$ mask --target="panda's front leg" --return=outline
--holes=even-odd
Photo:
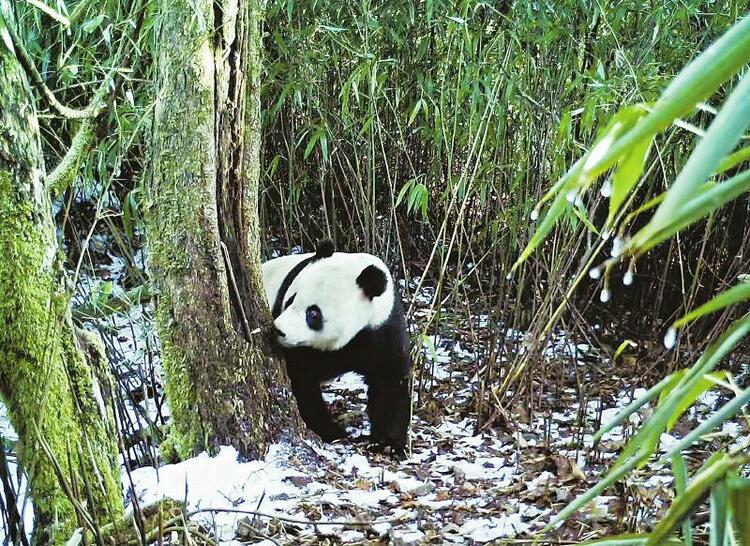
[[[293,366],[287,366],[293,394],[295,396],[300,414],[307,427],[320,436],[323,441],[329,442],[346,437],[346,430],[334,421],[324,401],[322,396],[320,379]]]
[[[368,382],[368,412],[371,428],[371,443],[374,447],[381,448],[390,447],[392,455],[399,458],[405,457],[406,452],[407,436],[411,410],[409,374],[399,377],[386,377],[371,378]]]

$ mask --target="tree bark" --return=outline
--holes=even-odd
[[[157,321],[172,419],[171,440],[179,458],[224,444],[234,445],[245,457],[260,457],[281,432],[294,437],[300,432],[300,419],[280,360],[271,353],[267,335],[271,322],[263,294],[260,270],[257,201],[259,169],[259,6],[257,0],[169,0],[162,3],[158,29],[157,92],[152,143],[152,171],[148,187],[147,221],[151,271],[158,290]]]
[[[34,542],[38,544],[63,544],[77,527],[92,529],[122,516],[123,508],[112,422],[106,409],[97,403],[97,379],[107,372],[100,359],[91,366],[81,349],[81,343],[91,348],[90,339],[78,342],[71,322],[68,296],[65,292],[49,196],[44,184],[44,168],[37,117],[29,85],[7,37],[6,24],[12,24],[12,8],[0,0],[0,325],[0,395],[8,408],[12,424],[19,436],[19,460],[29,479],[35,517]]]

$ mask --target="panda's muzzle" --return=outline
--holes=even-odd
[[[274,332],[277,337],[282,338],[286,337],[286,334],[281,330],[276,327],[274,327]]]

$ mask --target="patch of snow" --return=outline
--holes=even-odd
[[[522,521],[520,514],[504,514],[499,517],[481,518],[469,520],[460,527],[459,532],[477,542],[484,543],[499,539],[505,537],[513,537],[521,533],[528,531],[529,526]]]
[[[223,446],[215,457],[209,457],[205,452],[191,459],[175,464],[165,465],[159,468],[147,467],[134,470],[131,474],[134,492],[142,505],[152,504],[162,498],[169,498],[186,501],[188,511],[210,508],[215,509],[229,508],[234,509],[257,510],[274,514],[286,515],[295,504],[294,499],[300,497],[303,491],[286,478],[293,476],[305,476],[286,465],[290,455],[288,446],[278,445],[271,446],[265,460],[259,461],[239,462],[237,451],[231,447]],[[220,540],[230,540],[241,514],[219,512],[201,515],[204,520],[213,522],[220,533]]]

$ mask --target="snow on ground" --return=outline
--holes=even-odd
[[[329,382],[323,396],[337,418],[346,425],[351,438],[332,444],[306,443],[315,457],[299,457],[299,447],[273,445],[263,461],[239,461],[235,449],[224,446],[213,459],[205,453],[178,464],[145,465],[154,447],[129,450],[128,459],[140,467],[121,476],[129,507],[136,498],[141,507],[164,497],[185,501],[191,522],[224,545],[310,543],[359,544],[374,540],[400,545],[434,543],[477,544],[528,537],[547,523],[552,515],[598,479],[651,408],[606,434],[595,450],[591,436],[601,423],[608,421],[646,389],[627,390],[630,380],[611,373],[596,385],[590,376],[583,400],[578,389],[563,382],[546,389],[544,403],[533,409],[517,405],[511,409],[502,426],[478,427],[473,399],[480,386],[480,365],[486,357],[466,337],[455,331],[450,338],[432,333],[421,337],[421,357],[416,371],[418,405],[412,423],[410,457],[401,462],[367,451],[366,384],[353,372]],[[160,375],[149,305],[99,321],[97,328],[110,334],[104,338],[123,393],[123,417],[131,431],[165,423],[169,415],[159,385],[148,379]],[[581,513],[588,525],[595,521],[600,535],[627,509],[640,512],[646,522],[660,515],[671,495],[672,482],[668,467],[652,465],[626,479],[627,497],[601,495]],[[576,366],[593,360],[604,366],[604,359],[585,343],[571,341],[564,332],[555,332],[542,349],[543,356],[556,367],[561,361]],[[470,320],[471,329],[504,331],[507,351],[497,351],[499,364],[527,349],[528,333],[494,324],[488,315],[478,315]],[[688,416],[693,423],[716,409],[721,400],[711,393],[702,397]],[[719,434],[731,440],[747,431],[740,423],[727,423]],[[0,434],[15,442],[15,438],[0,405]],[[682,435],[678,430],[662,435],[662,451]],[[427,305],[433,294],[425,287],[417,301]],[[24,514],[31,518],[29,503]]]
[[[286,522],[286,536],[274,536],[276,541],[302,540],[325,536],[335,538],[337,542],[359,542],[366,538],[385,538],[397,544],[416,544],[440,536],[447,541],[464,542],[468,538],[477,543],[525,535],[549,514],[550,510],[508,498],[502,493],[520,481],[517,449],[513,441],[491,432],[473,436],[474,421],[470,417],[454,418],[448,416],[439,426],[429,426],[416,417],[412,456],[400,463],[368,452],[360,445],[347,441],[331,444],[309,444],[320,457],[322,464],[313,468],[289,464],[294,458],[290,446],[274,445],[263,461],[238,462],[235,450],[225,446],[216,457],[210,458],[205,454],[178,464],[138,469],[131,474],[133,489],[140,502],[148,504],[163,496],[187,501],[189,511],[212,508],[257,512],[311,523]],[[239,524],[248,514],[212,512],[199,513],[196,518],[230,545]],[[328,386],[327,400],[350,393],[354,403],[364,406],[366,386],[356,374],[348,374]],[[256,518],[259,544],[271,518]],[[356,525],[341,525],[352,521]],[[129,480],[123,479],[127,489]]]
[[[353,439],[330,444],[309,443],[322,461],[315,467],[299,465],[290,446],[274,445],[263,461],[237,462],[235,450],[225,446],[215,459],[204,454],[180,464],[141,468],[132,473],[135,495],[145,504],[164,496],[187,500],[188,510],[227,509],[233,512],[201,512],[193,517],[221,538],[222,544],[237,544],[236,533],[241,535],[245,544],[270,544],[269,537],[278,543],[329,541],[344,544],[379,539],[395,544],[451,543],[482,544],[501,539],[525,537],[544,526],[554,511],[597,477],[602,465],[592,464],[591,434],[584,435],[585,449],[576,449],[578,404],[574,403],[520,425],[517,435],[502,434],[492,429],[475,434],[476,419],[467,412],[448,413],[431,423],[418,414],[414,416],[411,457],[400,463],[367,451],[357,437],[367,429],[364,413],[367,387],[356,374],[347,374],[329,384],[324,397],[337,408],[341,408]],[[599,496],[586,512],[589,518],[604,520],[612,517],[617,498]],[[458,368],[436,385],[435,392],[463,381],[466,391],[477,385]],[[659,479],[638,484],[653,497],[669,485],[667,468]],[[437,356],[443,365],[466,352],[455,345]],[[623,430],[618,426],[603,441],[622,446]],[[586,419],[595,419],[600,411],[599,404],[586,403]],[[621,391],[615,406],[622,409],[632,398],[629,392]],[[433,344],[446,348],[445,341],[435,336]],[[576,392],[565,392],[572,401]]]

